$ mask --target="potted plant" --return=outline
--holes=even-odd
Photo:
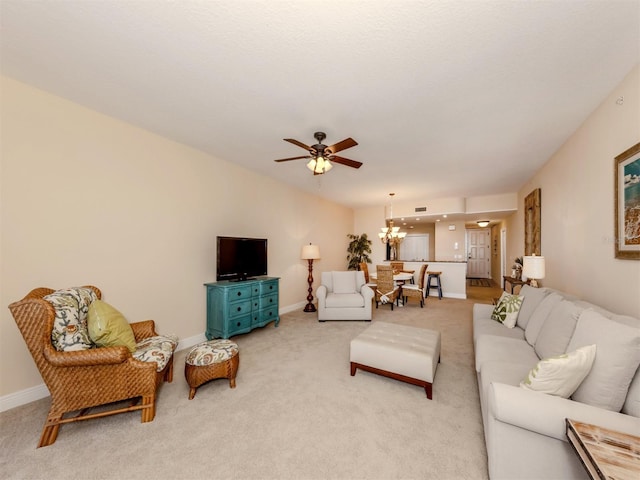
[[[359,263],[363,262],[367,263],[371,263],[371,259],[367,255],[371,253],[371,242],[368,238],[366,233],[361,234],[363,235],[347,234],[348,238],[351,240],[347,248],[348,253],[347,257],[349,270],[358,270]]]

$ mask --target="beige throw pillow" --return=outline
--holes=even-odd
[[[568,398],[573,394],[590,372],[596,355],[596,345],[588,345],[570,353],[541,360],[529,373],[525,379],[520,383],[521,388],[557,396]]]

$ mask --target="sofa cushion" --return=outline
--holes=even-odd
[[[356,293],[356,279],[355,272],[351,271],[332,271],[333,289],[333,293],[344,294],[349,294]]]
[[[640,366],[636,372],[634,377],[630,385],[623,407],[621,411],[626,414],[631,415],[635,417],[640,417]]]
[[[542,327],[549,314],[556,304],[562,300],[562,296],[555,292],[551,292],[541,301],[539,305],[532,314],[527,324],[525,331],[525,339],[531,346],[535,345],[537,338]]]
[[[496,321],[503,324],[506,328],[513,328],[516,324],[517,319],[523,299],[524,298],[518,295],[508,294],[507,292],[503,292],[494,309],[491,318]]]
[[[507,363],[518,363],[527,365],[527,370],[533,367],[539,360],[534,351],[524,340],[490,335],[480,335],[477,340],[475,352],[475,363],[476,369],[479,373],[483,364],[490,361],[499,361]]]
[[[122,346],[126,346],[132,354],[136,349],[136,343],[133,331],[131,327],[124,316],[116,309],[102,300],[95,300],[90,306],[88,311],[87,320],[88,329],[91,340],[99,347]]]
[[[576,391],[591,369],[596,355],[596,344],[578,348],[572,352],[541,360],[528,374],[520,384],[520,387],[534,391],[567,398]]]
[[[518,294],[524,298],[517,318],[517,325],[522,329],[526,328],[532,314],[544,299],[550,292],[547,288],[536,288],[529,285],[523,285]]]
[[[563,300],[554,306],[544,323],[535,343],[535,350],[539,358],[547,358],[557,356],[566,352],[567,348],[575,329],[577,320],[582,309],[570,301]]]
[[[338,293],[330,293],[326,295],[326,300],[325,304],[327,308],[335,308],[364,307],[364,298],[362,294],[356,293],[346,293],[342,294]]]
[[[55,317],[51,337],[52,344],[59,351],[73,351],[89,349],[94,347],[89,335],[87,324],[87,315],[90,304],[98,298],[92,289],[81,287],[57,290],[43,298],[52,304],[55,310]]]
[[[568,348],[572,349],[593,343],[597,343],[597,352],[593,367],[591,371],[572,397],[576,401],[618,412],[622,409],[629,386],[640,363],[640,328],[634,328],[614,321],[593,310],[584,310],[580,316],[576,329]]]
[[[144,339],[136,345],[136,351],[131,355],[137,360],[145,362],[157,362],[156,371],[161,372],[171,359],[174,352],[178,344],[178,338],[172,335],[165,335],[163,336],[157,336],[149,337]]]
[[[474,318],[473,323],[474,345],[479,337],[482,335],[490,335],[513,338],[523,340],[524,338],[524,331],[520,328],[507,328],[503,325],[489,318]]]

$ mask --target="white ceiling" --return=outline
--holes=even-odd
[[[448,0],[412,1],[283,1],[158,1],[52,1],[0,0],[1,69],[4,74],[303,189],[352,207],[384,205],[393,191],[397,202],[490,195],[517,191],[562,144],[640,60],[640,4],[639,0],[478,1]],[[293,138],[310,145],[317,130],[327,132],[327,146],[350,136],[360,144],[340,154],[365,164],[358,170],[338,165],[328,174],[314,177],[301,160],[276,164],[272,159],[304,155],[305,151],[281,139]]]

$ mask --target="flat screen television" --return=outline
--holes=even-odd
[[[267,239],[231,237],[217,236],[217,266],[216,277],[218,281],[225,280],[240,281],[244,281],[253,277],[267,275]]]

